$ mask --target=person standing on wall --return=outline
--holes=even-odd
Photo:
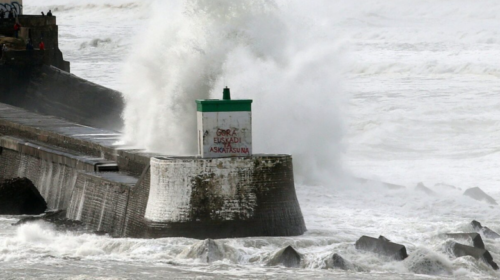
[[[14,30],[15,38],[19,38],[19,32],[21,28],[21,25],[16,21],[15,25],[14,26]]]
[[[49,12],[48,11],[47,16],[52,17],[53,15],[52,16],[52,12],[50,9]]]

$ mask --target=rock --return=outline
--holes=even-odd
[[[493,258],[490,253],[486,250],[464,245],[458,243],[454,243],[452,246],[452,250],[453,254],[457,257],[470,256],[474,258],[479,260],[480,259],[489,264],[494,270],[498,270],[499,268],[497,264],[493,261]]]
[[[355,244],[356,249],[376,253],[382,255],[387,256],[396,260],[403,260],[408,257],[406,249],[404,245],[393,243],[389,241],[383,237],[378,239],[366,236],[362,236]]]
[[[289,246],[285,248],[278,251],[272,256],[270,260],[267,264],[269,266],[275,266],[282,265],[286,267],[292,268],[296,268],[300,267],[301,260],[302,258],[300,254],[291,246]]]
[[[466,190],[463,195],[468,196],[474,199],[479,201],[483,201],[489,203],[489,204],[498,205],[496,201],[492,197],[487,194],[482,190],[478,187],[474,187],[476,188],[471,188]]]
[[[435,192],[427,187],[422,183],[420,181],[415,188],[415,191],[421,192],[426,194],[430,196],[435,196],[437,195],[436,192]]]
[[[215,241],[211,239],[206,239],[195,244],[185,252],[181,253],[182,256],[186,258],[198,259],[204,262],[209,263],[222,260],[224,259],[224,249],[222,245],[220,245]]]
[[[474,220],[471,223],[471,224],[476,232],[481,233],[487,238],[496,239],[500,238],[500,234],[499,234],[492,230],[487,227],[483,227],[480,223]]]
[[[471,240],[474,247],[476,248],[485,249],[485,246],[480,234],[478,233],[448,233],[450,234],[445,234],[449,237],[455,239],[462,239]]]
[[[35,215],[42,214],[47,208],[47,204],[46,202],[37,189],[29,179],[25,178],[17,178],[13,179],[0,181],[0,215]]]
[[[405,265],[408,269],[410,271],[417,274],[434,275],[439,275],[448,276],[453,275],[453,267],[447,258],[439,256],[435,253],[424,248],[418,248],[404,261]]]
[[[85,228],[82,222],[70,220],[66,218],[66,210],[57,210],[55,211],[47,212],[42,215],[38,216],[21,218],[18,222],[12,225],[16,226],[32,222],[43,221],[51,223],[55,225],[57,230],[72,231],[85,231]]]

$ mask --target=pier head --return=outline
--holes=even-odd
[[[290,155],[252,155],[252,123],[251,108],[252,100],[230,100],[230,91],[226,87],[223,100],[197,100],[198,134],[198,145],[199,155],[195,157],[155,157],[151,159],[150,191],[145,216],[149,229],[148,236],[189,236],[201,238],[217,238],[255,236],[280,236],[301,235],[305,230],[305,225],[295,192],[292,159]]]

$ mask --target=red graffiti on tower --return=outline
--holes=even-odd
[[[249,155],[250,152],[248,147],[241,147],[242,139],[238,133],[238,129],[222,129],[218,128],[216,132],[216,136],[213,140],[214,146],[210,147],[210,153],[227,154],[244,154]]]

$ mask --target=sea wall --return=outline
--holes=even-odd
[[[2,147],[2,151],[0,155],[0,178],[6,178],[25,177],[29,179],[33,182],[47,202],[47,206],[52,209],[67,209],[69,205],[75,183],[77,178],[78,172],[84,172],[88,171],[95,172],[100,165],[109,164],[109,162],[104,159],[88,157],[66,152],[59,148],[41,144],[9,136],[2,136],[0,139],[0,147]]]
[[[104,87],[90,82],[52,66],[47,65],[28,67],[0,65],[0,75],[2,83],[0,87],[0,101],[9,104],[42,114],[54,116],[85,125],[112,130],[120,130],[123,125],[121,114],[124,108],[124,100],[119,92]]]
[[[120,237],[156,238],[161,237],[222,238],[254,236],[289,236],[302,234],[306,229],[294,188],[292,157],[285,155],[256,155],[249,157],[206,159],[195,157],[167,157],[115,145],[121,135],[108,131],[80,125],[56,118],[28,112],[22,109],[0,103],[0,178],[26,177],[33,181],[52,209],[67,209],[67,219],[81,221],[89,230],[97,231]]]
[[[107,233],[113,236],[125,236],[124,231],[130,190],[134,187],[137,182],[137,178],[119,174],[109,173],[93,173],[81,172],[78,175],[69,206],[67,216],[69,219],[83,222],[90,230]]]

